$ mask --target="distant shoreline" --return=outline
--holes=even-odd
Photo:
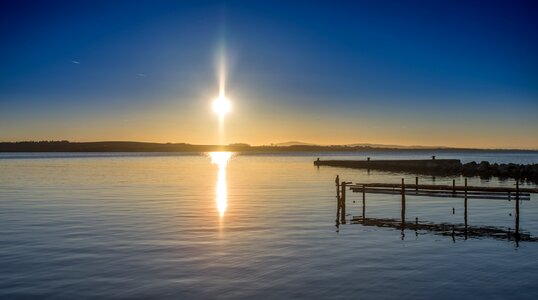
[[[503,152],[538,153],[538,150],[516,149],[488,149],[435,147],[405,148],[337,145],[328,146],[314,145],[267,146],[251,146],[246,144],[214,145],[198,145],[182,143],[157,143],[135,142],[118,142],[114,141],[96,142],[90,142],[47,141],[43,142],[0,142],[0,152],[203,152],[222,151],[241,152],[264,153],[307,152],[315,153],[330,152],[370,152],[383,151],[406,152],[423,152],[434,151],[440,153],[460,152],[479,153],[496,153]]]

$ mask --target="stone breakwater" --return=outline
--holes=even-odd
[[[491,164],[487,161],[483,161],[479,163],[473,162],[467,163],[462,165],[461,170],[462,175],[467,176],[472,176],[491,177],[491,176],[512,178],[521,179],[525,179],[537,181],[538,179],[538,164],[515,164],[511,163],[507,164],[496,164],[498,163]]]
[[[538,181],[538,164],[500,164],[483,161],[479,163],[473,162],[462,164],[460,160],[454,159],[407,160],[321,160],[317,159],[313,164],[317,166],[326,166],[365,169],[424,174],[445,176],[456,175],[488,177],[512,178],[521,180]]]

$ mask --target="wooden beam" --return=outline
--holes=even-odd
[[[513,193],[517,192],[515,188],[505,187],[489,187],[467,186],[436,185],[428,185],[426,184],[417,186],[413,184],[406,184],[405,187],[411,189],[415,188],[422,189],[441,190],[470,191],[484,191]],[[383,183],[355,183],[355,184],[348,186],[352,189],[356,188],[359,189],[363,187],[374,187],[397,188],[401,188],[401,184]],[[520,188],[518,192],[538,193],[538,188]]]

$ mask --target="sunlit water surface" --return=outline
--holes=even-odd
[[[415,175],[312,166],[315,154],[272,155],[208,154],[127,154],[115,153],[93,154],[0,154],[0,298],[162,298],[185,299],[203,298],[320,299],[406,299],[536,299],[538,295],[538,243],[509,241],[486,238],[455,239],[426,232],[407,232],[403,241],[399,230],[364,226],[359,224],[335,226],[335,195],[334,178],[337,173],[342,180],[357,182],[399,182],[403,176],[411,181]],[[462,199],[411,197],[407,199],[407,217],[439,223],[463,223]],[[470,225],[513,227],[513,202],[494,200],[469,200],[469,221]],[[369,217],[400,218],[399,196],[395,195],[367,195],[367,213]],[[505,153],[489,154],[449,153],[437,157],[524,163],[538,162],[537,154]],[[533,195],[532,200],[521,203],[521,228],[534,236],[538,235],[538,197]],[[422,158],[430,153],[366,153],[360,154],[326,154],[321,158]],[[360,215],[359,194],[348,193],[348,217]],[[514,182],[471,178],[469,185],[511,186]],[[422,183],[450,184],[454,178],[420,176]]]

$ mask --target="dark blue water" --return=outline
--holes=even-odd
[[[485,237],[454,237],[427,231],[404,230],[404,237],[399,229],[347,224],[335,227],[335,199],[334,176],[339,173],[341,179],[356,182],[399,182],[403,176],[411,182],[415,175],[332,168],[315,168],[311,161],[320,154],[266,155],[232,155],[230,159],[202,154],[19,154],[0,155],[0,299],[29,298],[157,298],[190,299],[196,298],[327,299],[359,298],[392,299],[410,298],[417,299],[536,299],[538,295],[538,243]],[[459,224],[463,222],[463,204],[461,200],[448,198],[408,197],[406,217],[436,224]],[[514,228],[514,202],[495,200],[469,200],[469,224],[477,227]],[[504,153],[464,153],[436,154],[441,158],[498,162],[537,163],[538,154]],[[398,195],[368,195],[367,217],[397,219],[401,216]],[[521,229],[533,236],[538,236],[538,197],[532,194],[532,199],[521,203]],[[324,154],[328,157],[424,158],[432,153],[402,153]],[[469,178],[469,185],[512,186],[515,182],[508,180]],[[348,194],[348,219],[361,213],[359,194]],[[462,178],[419,176],[422,183],[451,184],[453,178],[462,183]]]

